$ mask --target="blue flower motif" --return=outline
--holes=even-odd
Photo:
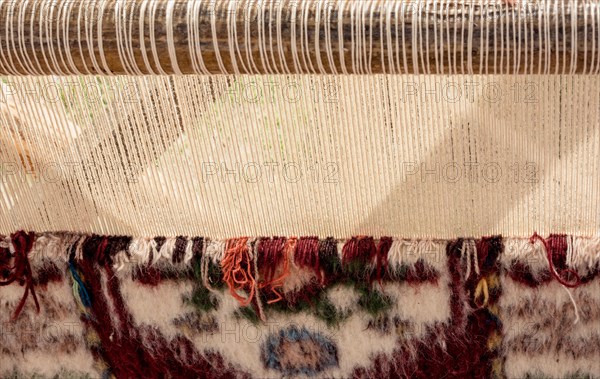
[[[328,368],[338,366],[338,352],[335,343],[318,332],[312,332],[304,328],[299,328],[295,326],[291,326],[269,336],[262,347],[262,357],[265,367],[276,370],[287,376],[304,375],[309,376],[313,376]]]

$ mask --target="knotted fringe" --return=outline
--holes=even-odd
[[[378,282],[381,284],[381,281],[387,270],[388,262],[388,254],[391,248],[393,241],[391,237],[382,237],[379,242],[377,246],[376,257],[376,263],[375,276]]]
[[[578,287],[581,283],[581,279],[576,271],[565,267],[567,244],[565,236],[552,235],[546,240],[536,233],[530,238],[530,243],[534,244],[537,240],[541,241],[545,249],[549,267],[551,273],[557,281],[565,287],[574,288]],[[565,273],[571,275],[575,278],[573,282],[568,282],[562,278],[566,277]],[[556,266],[558,266],[559,273]]]
[[[293,253],[297,242],[297,238],[293,237],[288,240],[282,237],[275,237],[271,239],[261,239],[258,244],[258,258],[257,262],[259,271],[261,276],[261,280],[259,284],[259,289],[271,291],[275,294],[275,298],[267,301],[268,305],[284,299],[277,289],[283,287],[285,279],[290,273],[290,258]],[[280,273],[276,278],[275,275],[280,271]]]
[[[319,283],[323,283],[323,277],[320,265],[319,252],[319,238],[313,236],[311,237],[302,237],[298,239],[294,256],[294,261],[299,267],[309,269],[313,271],[318,279]]]
[[[373,237],[361,236],[351,238],[343,247],[342,252],[342,264],[348,264],[351,262],[355,262],[367,265],[370,264],[375,257],[377,253]]]
[[[479,308],[487,308],[492,300],[492,288],[496,285],[497,275],[489,271],[498,254],[498,259],[512,278],[530,286],[536,286],[553,279],[566,288],[574,288],[593,279],[600,271],[600,239],[555,235],[544,239],[536,233],[530,238],[504,238],[500,247],[498,238],[467,239],[454,241],[394,239],[390,237],[357,236],[345,241],[332,238],[305,237],[237,238],[224,241],[182,237],[133,238],[125,236],[80,235],[71,233],[44,233],[40,234],[17,232],[8,237],[0,237],[0,285],[5,286],[15,282],[25,287],[25,291],[13,314],[13,320],[21,314],[30,293],[39,312],[39,304],[34,287],[38,280],[36,274],[46,262],[64,261],[65,269],[72,281],[72,291],[83,315],[89,318],[93,295],[86,283],[85,271],[94,270],[94,264],[111,271],[111,275],[128,275],[143,284],[153,285],[175,273],[199,279],[203,286],[211,290],[213,286],[227,285],[230,293],[243,307],[252,304],[263,319],[261,295],[268,305],[288,299],[282,289],[291,274],[292,267],[313,273],[317,286],[324,287],[341,278],[370,285],[375,281],[382,285],[388,280],[402,280],[408,282],[435,282],[439,275],[443,260],[437,253],[449,243],[456,244],[456,261],[465,271],[460,273],[461,280],[469,282],[472,287],[474,305]],[[548,270],[542,270],[529,260],[543,253]]]
[[[575,319],[573,324],[577,324],[579,321],[579,309],[572,294],[568,288],[575,288],[581,285],[582,281],[579,275],[575,270],[566,268],[566,264],[568,247],[566,235],[552,235],[546,240],[535,232],[533,236],[530,239],[530,243],[534,244],[536,240],[541,241],[546,251],[546,256],[549,266],[550,272],[554,277],[563,287],[567,293],[574,307]],[[568,282],[562,278],[568,275],[574,277],[574,282]]]

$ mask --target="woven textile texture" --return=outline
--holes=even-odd
[[[477,239],[419,240],[359,236],[345,240],[311,237],[236,238],[224,240],[181,237],[140,238],[62,233],[16,233],[0,238],[0,339],[0,378],[32,377],[201,378],[503,378],[597,378],[600,374],[600,243],[599,239],[557,235],[521,239],[496,236]]]

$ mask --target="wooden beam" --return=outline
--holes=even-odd
[[[0,75],[139,74],[189,74],[350,73],[355,74],[400,73],[600,73],[600,2],[596,0],[519,0],[512,6],[502,0],[428,0],[418,1],[396,0],[154,0],[125,1],[109,0],[0,1]]]

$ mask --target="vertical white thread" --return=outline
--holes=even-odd
[[[392,36],[393,29],[391,19],[392,21],[392,14],[394,11],[391,4],[385,2],[385,16],[382,11],[380,22],[381,22],[380,34],[386,36],[385,45],[382,38],[382,43],[381,47],[383,51],[387,51],[388,67],[387,72],[391,74],[396,74],[396,64],[394,61],[394,57],[396,52],[394,48],[394,40]],[[396,4],[392,4],[396,7],[398,6],[397,2]],[[385,55],[382,54],[382,61]],[[395,31],[397,34],[397,27]]]
[[[145,26],[146,17],[147,9],[148,2],[141,2],[140,5],[139,15],[140,13],[139,22],[139,34],[138,38],[140,42],[140,50],[145,67],[146,71],[151,74],[156,74],[152,67],[150,63],[146,49]],[[200,4],[200,2],[194,2],[192,3]]]
[[[151,7],[150,8],[150,13],[149,17],[150,23],[149,28],[150,40],[150,44],[153,57],[158,73],[162,75],[166,75],[166,73],[161,65],[156,46],[156,42],[155,23],[157,16],[156,17],[157,8],[160,2],[150,2]]]
[[[240,72],[237,62],[236,55],[239,50],[238,44],[237,33],[237,13],[235,7],[236,2],[230,2],[228,9],[226,13],[227,17],[226,21],[227,25],[228,35],[228,41],[230,53],[230,57],[233,71],[233,74],[239,74]],[[249,12],[251,11],[251,6],[248,6],[244,15],[244,22],[246,26],[248,25],[248,21],[250,16]],[[246,42],[248,42],[248,38],[247,34],[246,35]],[[250,49],[247,49],[247,54],[249,54]],[[247,26],[246,28],[246,33],[247,33]]]
[[[275,24],[276,29],[277,45],[277,49],[279,56],[280,65],[283,69],[283,74],[292,74],[288,66],[285,52],[284,51],[283,27],[283,20],[284,2],[278,2],[277,13],[277,18]]]
[[[215,57],[217,61],[219,68],[222,74],[226,74],[227,71],[223,63],[219,47],[217,32],[217,14],[220,14],[219,9],[216,9],[216,0],[211,0],[209,3],[211,4],[212,12],[210,12],[211,16],[211,27]]]
[[[137,75],[142,75],[142,71],[141,71],[137,62],[136,63],[135,55],[134,38],[133,33],[135,22],[136,11],[138,4],[136,3],[131,3],[130,6],[129,19],[126,21],[129,28],[126,35],[127,40],[125,45],[128,58],[131,63],[132,71]]]
[[[105,12],[105,8],[107,4],[107,0],[100,0],[100,6],[98,14],[96,33],[97,43],[101,61],[103,67],[102,73],[107,76],[111,71],[108,65],[105,54],[103,44],[103,24]]]
[[[332,15],[333,7],[328,2],[325,12],[325,23],[324,27],[325,41],[325,45],[328,62],[330,69],[333,74],[338,74],[338,70],[335,63],[333,52],[333,42],[331,36],[331,30],[333,25],[332,20]],[[279,19],[278,21],[278,25],[281,25]]]
[[[322,18],[323,8],[322,10],[323,2],[318,0],[316,3],[315,15],[316,14],[315,24],[314,43],[314,47],[317,67],[318,71],[322,73],[326,72],[321,58],[321,50],[320,41],[321,37],[320,34]]]
[[[175,3],[174,1],[168,1],[166,11],[166,16],[165,20],[166,24],[165,26],[167,31],[167,43],[171,66],[172,66],[175,74],[182,74],[182,73],[179,67],[176,53],[174,43],[174,37],[173,33],[174,29],[173,20],[173,15]]]
[[[339,58],[339,59],[343,74],[348,74],[347,67],[345,61],[345,46],[344,33],[338,33]],[[345,13],[346,1],[341,1],[339,5],[337,29],[339,30],[343,30],[344,15]]]

